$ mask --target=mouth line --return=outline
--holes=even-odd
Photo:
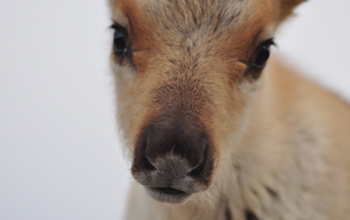
[[[151,196],[154,199],[160,202],[162,202],[174,204],[178,204],[182,203],[188,199],[191,195],[192,193],[185,192],[171,187],[146,187],[146,191],[150,197]]]
[[[151,189],[155,190],[155,191],[170,195],[180,196],[182,195],[186,195],[188,194],[184,192],[180,190],[179,190],[169,187],[165,188],[157,187],[152,187]]]

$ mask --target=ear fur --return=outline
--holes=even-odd
[[[279,0],[280,2],[280,8],[279,21],[281,22],[283,21],[289,16],[293,13],[293,9],[298,5],[303,2],[308,1],[306,0]]]

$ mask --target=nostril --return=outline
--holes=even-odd
[[[157,170],[157,168],[155,167],[147,156],[146,154],[146,150],[149,144],[149,137],[150,133],[146,131],[140,139],[138,144],[140,146],[138,151],[136,151],[135,156],[135,157],[138,162],[137,164],[139,165],[139,169],[143,169],[151,171],[153,170]]]
[[[143,160],[144,164],[143,164],[145,169],[150,170],[157,170],[157,169],[150,161],[145,154]]]
[[[194,177],[200,175],[201,171],[203,170],[205,166],[205,162],[203,161],[202,163],[195,168],[188,172],[188,176],[189,175]]]
[[[204,154],[203,160],[201,161],[199,165],[198,165],[193,169],[188,172],[188,176],[189,175],[193,177],[199,176],[206,166],[208,158],[209,148],[209,147],[206,143]]]
[[[143,141],[142,150],[141,156],[142,166],[144,169],[152,171],[157,169],[150,160],[148,156],[146,154],[146,149],[149,147],[150,143],[150,137],[153,130],[151,125],[148,129],[148,132],[146,132],[144,137],[142,141]]]

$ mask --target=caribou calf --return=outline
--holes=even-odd
[[[114,35],[111,65],[114,74],[117,99],[117,117],[129,151],[133,159],[131,171],[136,182],[132,189],[126,219],[131,220],[328,220],[341,220],[350,219],[350,109],[348,105],[332,94],[299,75],[292,69],[281,63],[274,51],[270,52],[274,45],[274,35],[278,27],[302,0],[109,0],[112,15]]]

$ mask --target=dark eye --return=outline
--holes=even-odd
[[[120,55],[124,55],[127,51],[127,34],[126,30],[122,27],[116,24],[115,24],[111,27],[115,30],[114,35],[114,50],[116,54]]]
[[[254,59],[254,60],[253,64],[255,68],[261,69],[265,67],[267,61],[270,55],[270,48],[274,43],[272,39],[265,41],[259,48]]]

